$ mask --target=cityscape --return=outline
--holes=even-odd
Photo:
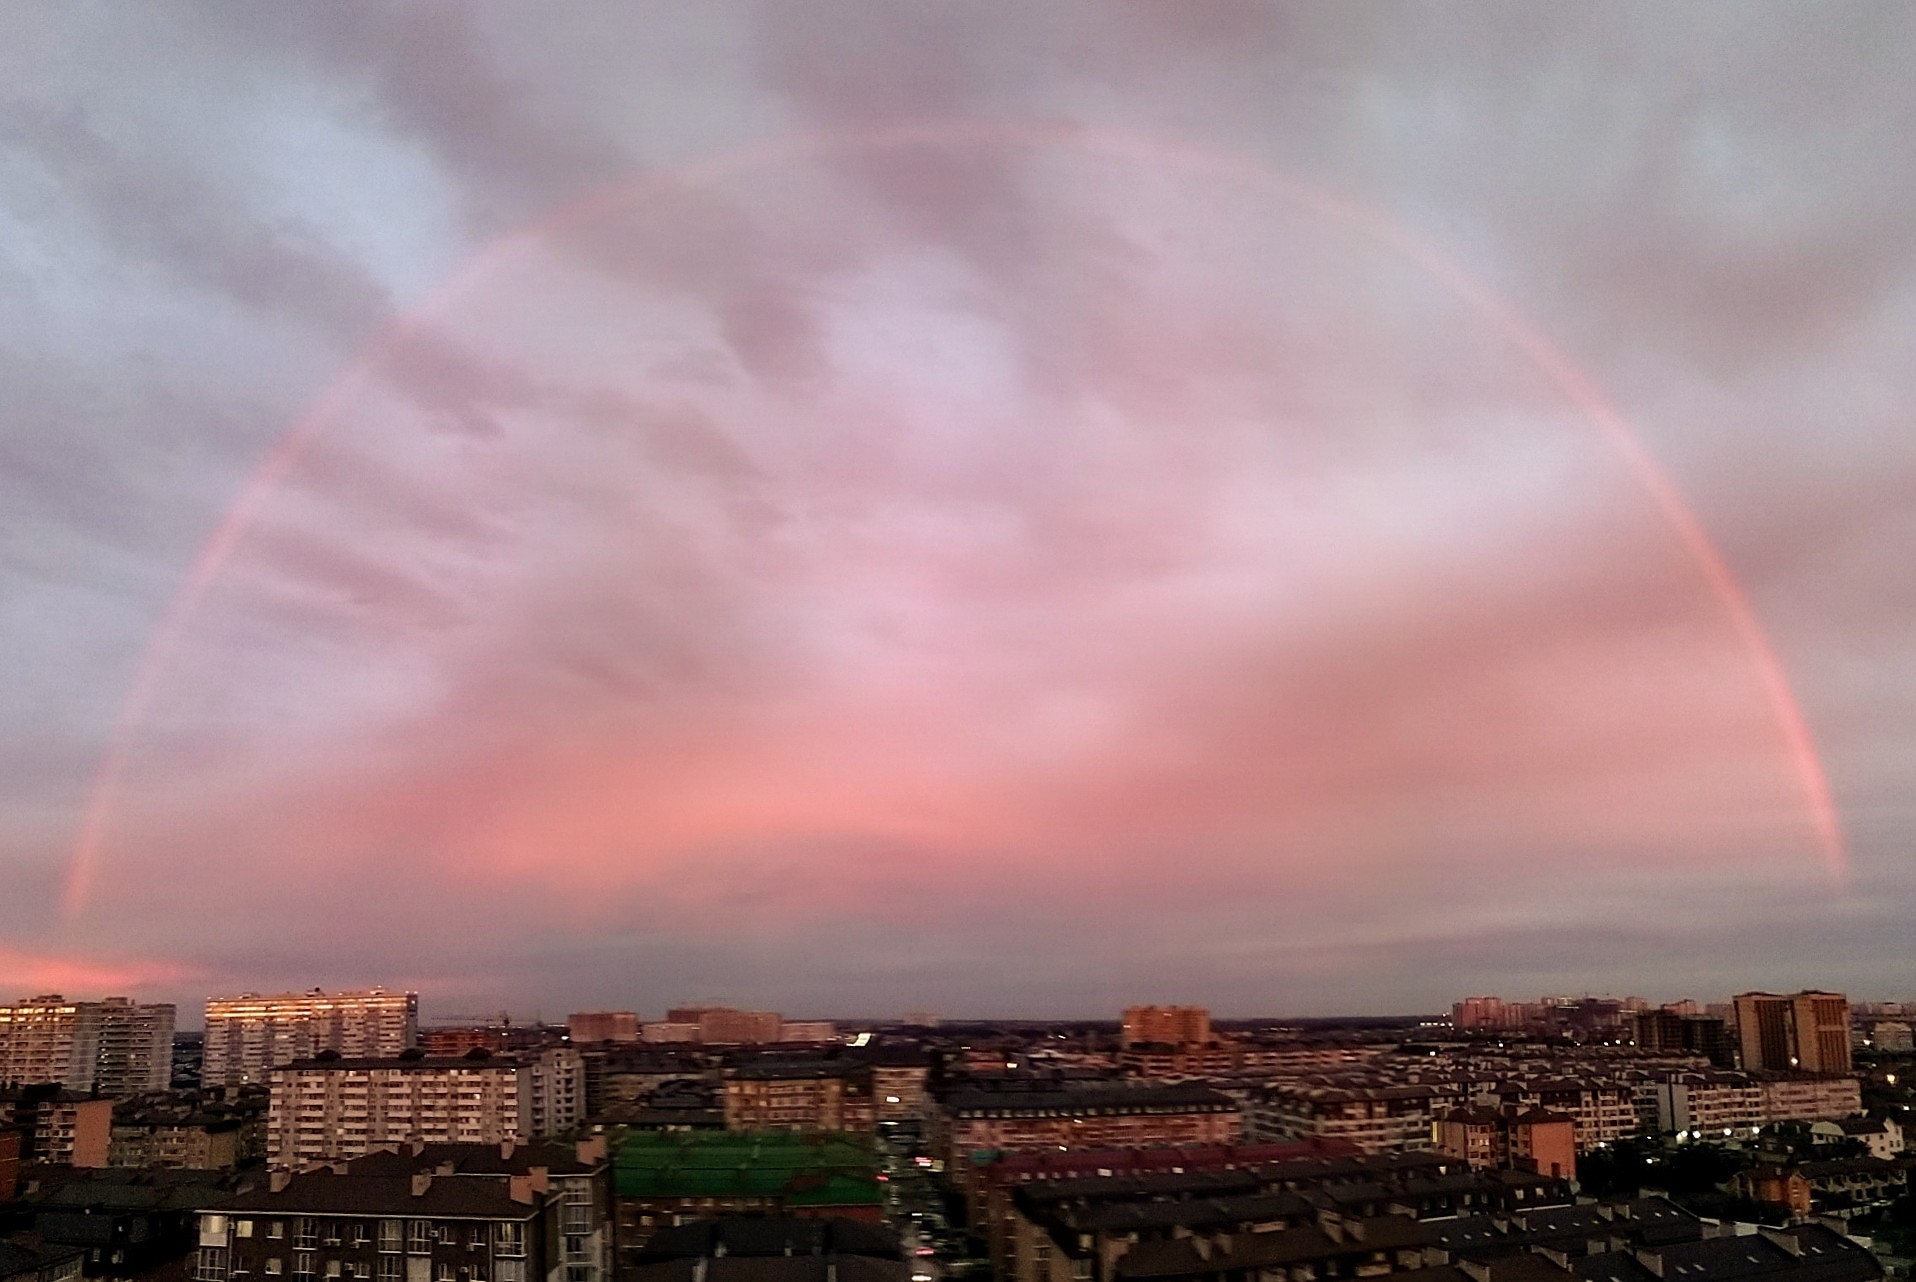
[[[0,1205],[35,1244],[7,1248],[19,1277],[368,1279],[449,1282],[664,1282],[734,1269],[796,1279],[844,1268],[877,1282],[1212,1282],[1415,1275],[1409,1282],[1455,1279],[1880,1279],[1916,1251],[1916,1208],[1905,1128],[1916,1092],[1915,1002],[1859,1002],[1835,992],[1743,993],[1721,1003],[1562,995],[1526,1002],[1470,995],[1442,1015],[1391,1020],[1216,1020],[1201,1006],[1134,1005],[1116,1020],[1064,1022],[823,1021],[717,1006],[572,1013],[563,1025],[510,1020],[421,1027],[418,993],[380,988],[210,998],[199,1032],[178,1031],[172,1005],[36,996],[0,1008]]]
[[[1916,0],[0,0],[0,1282],[1916,1282]]]

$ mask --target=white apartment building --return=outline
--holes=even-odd
[[[1749,1137],[1765,1123],[1763,1092],[1754,1080],[1740,1074],[1680,1074],[1648,1085],[1654,1095],[1656,1128],[1660,1133],[1694,1133],[1695,1137],[1712,1139]]]
[[[121,996],[97,1001],[69,1001],[59,995],[42,995],[0,1007],[0,1084],[57,1083],[70,1090],[118,1098],[169,1087],[175,1012],[171,1004],[139,1004]]]
[[[328,994],[316,989],[306,994],[257,995],[210,999],[206,1005],[206,1030],[202,1083],[208,1086],[266,1082],[271,1069],[328,1051],[355,1058],[391,1057],[416,1045],[418,1038],[417,993],[373,989]]]
[[[427,1058],[416,1054],[381,1058],[319,1058],[299,1061],[273,1070],[267,1133],[268,1158],[274,1167],[293,1168],[362,1155],[377,1147],[414,1141],[495,1144],[563,1131],[577,1124],[583,1114],[583,1055],[568,1048],[557,1048],[530,1059],[476,1055],[454,1058]]]
[[[1760,1084],[1763,1100],[1763,1119],[1765,1123],[1799,1120],[1810,1121],[1844,1118],[1862,1112],[1860,1082],[1854,1077],[1778,1077],[1762,1080]]]

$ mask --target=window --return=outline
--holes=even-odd
[[[331,1282],[340,1278],[343,1273],[342,1262],[336,1259],[328,1259],[325,1264],[325,1277]]]
[[[525,1252],[524,1233],[524,1225],[516,1222],[502,1222],[494,1225],[496,1253],[503,1256],[523,1256]]]
[[[347,1236],[348,1240],[353,1247],[362,1248],[368,1244],[367,1229],[365,1223],[356,1221],[351,1224]]]
[[[435,1282],[454,1282],[454,1273],[453,1266],[447,1262],[439,1262],[435,1268],[434,1276]]]
[[[277,1240],[284,1238],[284,1221],[274,1220],[267,1223],[267,1237]]]
[[[296,1248],[303,1250],[312,1250],[318,1246],[318,1226],[316,1221],[309,1217],[301,1217],[295,1221],[295,1233],[294,1244]]]
[[[195,1282],[225,1282],[227,1275],[227,1250],[223,1247],[201,1247],[196,1261]],[[206,1217],[210,1219],[220,1219],[224,1217]]]
[[[430,1252],[434,1237],[431,1222],[423,1220],[411,1220],[408,1227],[408,1252],[416,1254],[425,1254]]]
[[[396,1257],[385,1257],[378,1260],[378,1282],[400,1282],[402,1270],[402,1261]]]
[[[235,1235],[240,1238],[252,1238],[254,1225],[252,1219],[239,1219],[234,1222]]]
[[[484,1264],[473,1264],[468,1271],[470,1282],[486,1282],[486,1270]]]
[[[512,1259],[510,1260],[500,1260],[495,1263],[495,1282],[526,1282],[526,1269],[524,1260]]]
[[[378,1251],[389,1253],[398,1253],[402,1250],[404,1226],[402,1221],[395,1219],[383,1219],[377,1222]]]
[[[337,1246],[341,1244],[342,1238],[342,1227],[338,1221],[328,1220],[323,1227],[323,1244],[327,1246]]]
[[[487,1228],[482,1225],[475,1225],[468,1230],[468,1249],[484,1249],[487,1244]]]
[[[264,1260],[263,1269],[264,1274],[268,1276],[280,1276],[283,1272],[283,1260],[278,1257],[269,1257]]]
[[[317,1267],[316,1256],[309,1252],[295,1252],[293,1259],[293,1272],[296,1282],[311,1282],[316,1276]]]

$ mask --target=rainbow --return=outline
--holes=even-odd
[[[1074,124],[966,120],[919,122],[774,139],[598,188],[498,238],[463,264],[418,305],[389,323],[337,376],[259,463],[198,553],[143,649],[109,733],[77,827],[61,891],[61,918],[71,922],[88,904],[123,787],[130,749],[194,615],[265,506],[338,412],[397,350],[496,268],[553,235],[582,226],[665,189],[715,184],[755,170],[798,160],[921,149],[954,151],[989,148],[1059,149],[1190,174],[1263,191],[1354,230],[1430,274],[1505,339],[1571,403],[1622,461],[1695,567],[1748,658],[1808,807],[1821,865],[1834,884],[1845,885],[1850,871],[1841,823],[1815,741],[1786,670],[1747,591],[1681,490],[1598,385],[1511,300],[1496,291],[1433,241],[1382,210],[1242,157],[1160,135]]]

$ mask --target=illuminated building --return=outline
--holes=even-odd
[[[1127,1047],[1142,1045],[1159,1045],[1177,1048],[1206,1044],[1213,1040],[1208,1009],[1188,1006],[1133,1006],[1123,1012],[1123,1045]]]
[[[410,1142],[496,1144],[564,1130],[579,1122],[583,1105],[583,1066],[577,1051],[554,1049],[533,1059],[495,1058],[478,1053],[456,1059],[434,1059],[414,1053],[390,1058],[313,1058],[273,1069],[268,1126],[269,1161],[281,1168],[362,1155],[380,1146]]]
[[[351,1057],[390,1057],[415,1046],[418,1037],[417,994],[373,989],[328,994],[316,989],[309,993],[265,996],[254,994],[208,1000],[207,1005],[202,1083],[209,1086],[264,1082],[272,1068],[328,1051]]]
[[[118,1098],[167,1088],[170,1079],[175,1010],[170,1004],[139,1004],[122,997],[93,1001],[68,1001],[58,995],[44,995],[0,1007],[0,1084],[56,1083],[71,1090]]]

